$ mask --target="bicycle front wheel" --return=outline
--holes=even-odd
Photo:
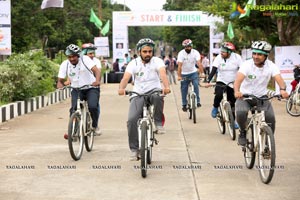
[[[300,96],[299,92],[298,94],[294,92],[290,95],[290,96],[286,103],[286,109],[288,113],[292,116],[300,116]]]
[[[83,149],[83,143],[84,137],[82,128],[81,123],[81,118],[79,114],[75,112],[75,113],[72,114],[69,121],[68,132],[68,144],[70,153],[72,158],[76,161],[80,159],[82,155]]]
[[[88,152],[92,151],[94,140],[94,131],[92,131],[92,120],[89,112],[87,112],[86,115],[86,135],[84,136],[85,138],[85,147]]]
[[[247,143],[244,149],[244,157],[246,166],[248,169],[252,169],[253,167],[254,166],[256,153],[254,149],[254,137],[253,124],[251,124],[248,129],[247,132],[246,136],[247,138]],[[249,124],[249,119],[248,122]]]
[[[193,95],[192,102],[192,113],[193,123],[196,123],[196,96]]]
[[[148,152],[147,145],[148,147],[147,130],[147,122],[145,121],[143,121],[141,125],[141,146],[140,150],[141,158],[141,174],[144,179],[147,175],[147,156]]]
[[[151,124],[148,128],[148,133],[151,133],[147,135],[150,135],[150,140],[148,138],[148,142],[150,141],[150,144],[146,143],[148,144],[147,155],[147,164],[151,164],[152,160],[152,148],[154,144],[154,140],[155,138],[153,130]]]
[[[235,126],[235,122],[232,111],[230,104],[227,102],[224,107],[225,107],[226,112],[227,114],[228,120],[226,120],[226,123],[227,129],[229,133],[231,139],[234,140],[235,140],[236,136]]]
[[[273,133],[270,127],[266,126],[260,129],[261,133],[260,135],[261,139],[261,143],[258,146],[258,161],[259,165],[258,167],[261,179],[263,183],[268,184],[272,179],[274,172],[276,155],[275,150],[275,142]]]
[[[224,118],[220,109],[220,107],[217,109],[219,110],[217,115],[216,117],[219,130],[221,134],[225,134],[226,129],[225,124]]]

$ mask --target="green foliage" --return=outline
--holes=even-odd
[[[58,65],[54,63],[48,59],[44,56],[42,51],[32,51],[22,54],[14,54],[7,60],[1,63],[0,64],[0,102],[10,102],[24,100],[32,97],[46,94],[49,92],[54,90],[55,78],[58,72]]]
[[[300,44],[300,10],[291,12],[287,11],[272,11],[272,16],[264,16],[262,11],[252,10],[249,17],[239,18],[238,16],[234,18],[230,19],[230,15],[232,14],[232,3],[234,2],[244,8],[247,2],[248,1],[242,0],[229,1],[227,0],[168,0],[164,6],[164,10],[200,10],[216,16],[223,17],[224,23],[218,25],[218,32],[225,32],[225,36],[224,40],[230,41],[226,34],[227,27],[229,20],[232,21],[235,34],[235,38],[231,41],[240,49],[244,47],[250,47],[252,40],[259,40],[263,39],[268,41],[273,45],[295,45]],[[275,4],[279,5],[280,3],[290,5],[299,5],[299,0],[256,0],[256,5],[270,5]],[[192,30],[192,35],[196,35],[203,32],[197,29]],[[171,32],[175,32],[177,36],[181,34],[176,29],[177,27],[173,27]],[[177,41],[179,38],[170,36],[170,40]],[[286,14],[286,16],[280,16],[275,13],[281,12]],[[208,40],[208,38],[204,36],[200,39]]]
[[[96,14],[101,16],[99,17],[105,25],[106,20],[112,21],[112,11],[123,11],[123,5],[116,4],[112,4],[107,0],[102,0],[102,8],[99,12],[98,0],[81,1],[73,0],[64,1],[64,8],[49,8],[42,10],[40,6],[42,1],[23,0],[21,1],[11,1],[12,15],[12,48],[14,53],[21,52],[19,53],[25,52],[31,49],[36,49],[49,48],[53,49],[57,52],[72,43],[84,43],[93,42],[94,38],[100,35],[100,31],[93,23],[89,22],[90,13],[90,9],[93,8]],[[111,38],[111,30],[107,35]]]

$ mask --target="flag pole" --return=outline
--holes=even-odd
[[[98,15],[100,20],[102,21],[102,0],[98,0]],[[99,37],[101,37],[101,30],[99,30]]]

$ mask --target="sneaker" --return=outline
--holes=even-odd
[[[216,117],[218,113],[218,108],[214,107],[213,108],[211,112],[211,114],[212,118],[216,118]]]
[[[166,132],[165,128],[162,126],[156,126],[157,130],[157,134],[165,134]]]
[[[197,103],[197,107],[201,107],[201,104],[199,103]]]
[[[140,158],[140,154],[138,150],[132,150],[130,156],[130,161],[138,161]]]
[[[95,128],[93,128],[94,136],[98,136],[102,135],[102,133],[99,127]]]
[[[183,112],[187,112],[187,108],[185,104],[183,107],[182,105],[182,108]]]
[[[235,129],[239,129],[239,126],[237,122],[235,122],[234,127]]]
[[[247,143],[246,135],[246,131],[240,131],[240,134],[238,140],[238,144],[242,146],[245,146]]]

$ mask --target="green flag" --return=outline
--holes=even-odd
[[[93,8],[91,8],[90,18],[90,22],[93,22],[99,30],[100,28],[101,30],[102,24],[101,20],[97,17],[93,10]]]
[[[231,39],[235,38],[234,37],[234,33],[232,25],[230,21],[229,20],[227,31],[227,36]]]
[[[108,20],[104,26],[101,31],[101,33],[104,37],[109,31],[110,27],[110,20]]]
[[[249,8],[254,8],[252,7],[256,5],[256,0],[248,0],[248,1],[245,7],[244,6],[245,13],[240,13],[242,14],[238,17],[240,18],[244,18],[242,17],[249,16],[250,15],[250,11],[251,9]]]

